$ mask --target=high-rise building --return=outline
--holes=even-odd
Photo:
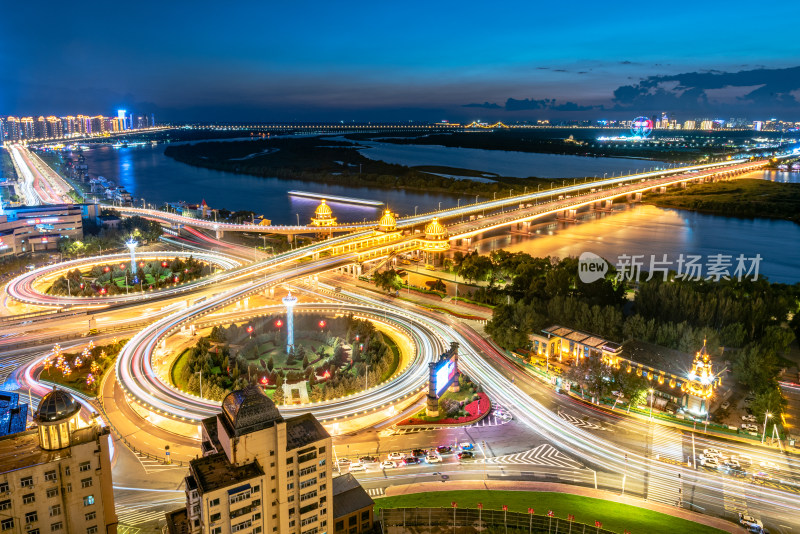
[[[47,137],[47,124],[46,120],[43,116],[39,116],[36,120],[34,127],[34,137],[38,139],[43,139]]]
[[[5,124],[6,138],[9,141],[19,141],[22,135],[21,132],[19,119],[13,116],[8,116]]]
[[[225,534],[244,531],[255,534],[312,534],[333,532],[336,521],[349,524],[345,532],[359,533],[372,528],[372,500],[355,479],[334,484],[332,444],[330,436],[312,414],[284,419],[273,402],[255,385],[231,393],[222,401],[222,413],[202,421],[202,445],[203,457],[190,461],[189,474],[185,479],[186,507],[167,514],[167,530],[171,533],[185,532],[193,534]]]
[[[19,404],[19,397],[18,393],[0,391],[0,436],[3,436],[24,431],[26,429],[28,404]]]
[[[6,136],[5,131],[5,127],[4,123],[2,119],[0,119],[0,143],[4,143]]]
[[[63,137],[63,127],[62,123],[60,119],[54,116],[50,116],[46,118],[46,133],[48,138],[59,138]]]
[[[22,138],[27,139],[31,139],[35,137],[35,122],[33,117],[23,117],[21,120],[21,130]]]
[[[761,121],[754,121],[753,124],[753,129],[756,131],[762,131],[763,129],[763,122]]]
[[[117,112],[118,123],[120,131],[125,129],[126,114],[126,110],[120,108]]]
[[[0,437],[0,531],[4,532],[114,534],[117,530],[117,517],[115,513],[110,464],[108,431],[94,424],[84,425],[79,416],[81,406],[66,392],[55,389],[42,398],[34,418],[38,425],[37,429]]]
[[[106,119],[102,115],[98,115],[91,118],[91,133],[98,134],[102,133],[107,131],[106,124]]]

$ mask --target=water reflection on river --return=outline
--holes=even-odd
[[[600,255],[616,265],[619,255],[644,255],[648,264],[650,256],[667,254],[667,260],[675,262],[680,254],[694,254],[703,256],[703,262],[711,254],[753,257],[757,254],[761,255],[760,273],[774,282],[793,283],[800,281],[800,225],[784,220],[729,218],[639,204],[619,206],[613,213],[580,213],[578,223],[558,222],[551,219],[531,227],[531,236],[516,234],[487,236],[469,245],[483,254],[500,248],[510,251],[522,251],[535,256],[578,257],[583,251],[590,251]]]

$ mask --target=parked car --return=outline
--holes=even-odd
[[[459,460],[463,460],[474,459],[475,456],[473,452],[469,451],[463,451],[459,453],[458,452],[458,456]]]
[[[746,415],[741,416],[742,421],[750,423],[755,423],[757,422],[757,418],[753,415],[746,414]]]
[[[739,513],[739,523],[743,525],[747,526],[756,522],[755,518],[749,515],[741,513]]]
[[[397,464],[393,461],[389,460],[384,460],[386,461],[381,462],[380,467],[383,469],[387,469],[396,468]]]
[[[730,405],[730,402],[728,401],[724,401],[720,406],[721,410],[725,410],[729,409]]]
[[[345,458],[339,458],[336,462],[340,465],[346,465],[351,463],[351,461],[349,459]]]
[[[420,459],[414,456],[410,456],[405,458],[404,461],[406,465],[411,465],[420,463]]]
[[[758,427],[756,424],[750,423],[745,423],[741,424],[741,429],[751,432],[758,432]]]
[[[452,447],[443,445],[441,445],[437,447],[436,452],[440,454],[451,454],[452,452]]]
[[[464,443],[459,444],[459,448],[463,451],[472,451],[474,450],[474,446],[473,444],[468,442],[464,442]]]
[[[350,464],[349,469],[350,472],[361,471],[365,471],[366,469],[365,465],[363,463],[359,462],[354,462]]]
[[[720,465],[720,464],[716,458],[704,458],[706,459],[701,459],[700,465],[701,463],[701,465],[710,469],[719,469]]]
[[[719,450],[711,448],[707,448],[702,451],[703,453],[706,457],[716,457],[721,455],[721,453]]]
[[[428,451],[425,449],[415,449],[412,451],[412,455],[418,458],[422,458],[428,455]]]
[[[441,463],[441,458],[438,456],[434,454],[428,454],[425,459],[428,464]]]
[[[405,454],[400,452],[392,452],[387,455],[388,460],[396,461],[405,459]]]
[[[378,458],[371,456],[364,456],[359,459],[360,462],[365,464],[370,463],[374,463],[378,462]]]

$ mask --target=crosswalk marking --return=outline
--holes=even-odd
[[[535,465],[556,467],[575,468],[581,468],[581,464],[562,453],[550,444],[542,444],[531,450],[518,453],[489,458],[484,461],[489,464]],[[484,460],[480,458],[479,462],[483,462]]]
[[[745,485],[740,479],[729,479],[726,477],[723,478],[722,487],[724,506],[725,510],[734,513],[747,513],[747,504],[745,492]]]
[[[115,496],[115,508],[118,516],[118,520],[121,525],[125,525],[128,533],[135,534],[138,530],[136,527],[146,524],[164,520],[166,512],[180,507],[185,505],[185,496],[178,496],[171,498],[147,502],[141,502],[141,495],[123,492],[119,497]]]
[[[558,416],[570,423],[580,428],[588,429],[593,430],[601,430],[610,431],[611,429],[605,427],[591,422],[587,420],[583,420],[579,418],[569,414],[559,411]]]
[[[368,495],[372,497],[379,497],[385,495],[385,489],[381,487],[377,488],[368,488],[367,491]]]
[[[647,500],[675,506],[682,501],[682,479],[674,474],[657,468],[651,468],[647,486]],[[683,458],[683,434],[675,429],[658,425],[652,425],[651,458],[661,460],[665,459],[682,462]]]

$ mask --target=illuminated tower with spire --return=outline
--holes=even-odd
[[[293,350],[294,346],[293,312],[294,307],[298,299],[289,292],[287,296],[282,299],[282,302],[286,308],[287,318],[287,336],[286,353],[288,354]]]
[[[688,380],[685,384],[685,394],[683,400],[683,407],[689,412],[696,415],[703,416],[707,414],[714,389],[720,379],[714,374],[711,359],[704,339],[703,346],[696,354],[693,360],[692,368],[688,376]]]

